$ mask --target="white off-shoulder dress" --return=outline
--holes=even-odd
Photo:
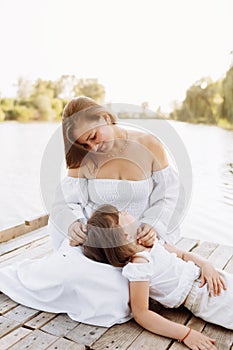
[[[80,247],[70,247],[68,239],[68,228],[71,223],[78,219],[86,220],[99,205],[106,203],[114,205],[120,210],[125,209],[135,216],[139,222],[151,224],[156,230],[159,236],[168,241],[174,242],[179,238],[178,214],[182,209],[179,199],[181,191],[177,173],[169,166],[163,170],[155,172],[147,179],[138,181],[107,179],[78,179],[67,176],[62,181],[57,190],[53,207],[50,216],[48,229],[52,239],[54,251],[50,256],[34,260],[26,260],[13,265],[0,268],[0,290],[16,301],[30,307],[50,312],[66,313],[73,319],[85,323],[108,327],[116,323],[122,323],[132,317],[128,304],[129,300],[128,281],[121,273],[121,269],[91,261],[83,255]]]

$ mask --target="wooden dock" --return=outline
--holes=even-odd
[[[72,320],[65,314],[56,314],[43,312],[20,305],[13,301],[1,292],[0,295],[0,350],[7,350],[5,349],[18,350],[27,349],[42,350],[46,349],[51,350],[105,350],[137,350],[141,349],[146,350],[183,350],[188,348],[171,339],[155,335],[143,329],[132,320],[126,323],[119,325],[115,325],[110,328],[99,327],[87,325]],[[15,235],[16,238],[11,239],[0,244],[0,259],[1,267],[26,258],[38,258],[52,253],[52,248],[50,239],[47,233],[47,226],[19,235]],[[221,327],[207,323],[191,315],[191,313],[182,307],[178,309],[166,309],[155,303],[151,302],[150,308],[155,310],[170,319],[188,325],[197,330],[201,331],[217,340],[216,345],[218,350],[233,350],[233,331],[227,330]],[[183,249],[192,251],[197,253],[213,262],[217,268],[222,268],[229,272],[233,273],[233,246],[225,246],[207,242],[199,244],[198,240],[183,238],[178,242],[178,246]]]

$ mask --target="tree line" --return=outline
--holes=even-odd
[[[203,123],[216,125],[227,128],[233,128],[233,65],[227,72],[224,78],[214,81],[209,78],[202,78],[194,84],[187,90],[185,98],[181,105],[177,104],[174,106],[174,110],[170,113],[170,118],[176,120],[184,121],[194,123]]]
[[[59,121],[64,107],[71,97],[82,95],[88,96],[94,99],[100,104],[104,103],[105,95],[105,89],[103,85],[98,82],[98,79],[78,79],[72,75],[62,75],[59,79],[55,81],[39,79],[33,83],[20,77],[17,83],[17,98],[0,98],[0,121],[8,120],[27,121]],[[210,78],[203,78],[193,84],[186,92],[185,100],[181,103],[175,103],[173,110],[169,115],[165,115],[159,108],[156,112],[152,113],[148,109],[148,102],[143,102],[141,105],[142,112],[136,113],[120,113],[119,117],[124,118],[166,118],[194,123],[199,123],[212,124],[227,128],[233,128],[233,65],[227,72],[224,78],[214,81]]]
[[[72,96],[85,95],[94,98],[98,103],[103,103],[105,95],[105,89],[103,85],[98,82],[98,79],[78,79],[72,75],[63,75],[56,81],[37,79],[34,84],[29,81],[19,77],[17,84],[17,98],[0,98],[0,121],[8,120],[27,121],[56,121],[60,120],[63,109],[65,105]]]

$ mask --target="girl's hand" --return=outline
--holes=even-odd
[[[70,225],[68,229],[68,233],[70,238],[70,246],[76,246],[81,245],[86,241],[87,235],[87,230],[86,225],[78,221],[75,221]]]
[[[203,287],[207,282],[208,284],[210,296],[217,296],[221,294],[222,289],[226,290],[227,288],[225,282],[225,281],[220,275],[218,272],[210,262],[207,262],[202,265],[201,278],[201,283],[199,287],[199,288]]]
[[[195,350],[217,350],[217,349],[214,344],[216,341],[216,340],[209,337],[193,329],[192,329],[190,333],[183,343],[190,349]]]
[[[138,228],[137,233],[137,237],[138,243],[146,247],[152,247],[157,237],[157,234],[153,227],[148,224],[143,224]]]

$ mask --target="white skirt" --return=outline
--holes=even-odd
[[[50,256],[38,259],[28,259],[18,263],[0,268],[0,290],[16,302],[32,308],[44,311],[58,313],[67,313],[74,320],[93,325],[109,327],[116,323],[122,323],[127,321],[132,317],[128,302],[129,302],[129,295],[128,280],[122,276],[121,269],[105,264],[95,262],[85,257],[82,253],[81,248],[69,246],[68,240],[65,240],[58,251],[53,252]]]
[[[201,318],[206,321],[225,327],[225,328],[233,330],[233,275],[221,270],[218,270],[220,274],[226,282],[227,290],[223,290],[219,296],[210,296],[209,294],[208,285],[206,284],[201,288],[199,288],[200,280],[196,280],[193,285],[191,290],[185,302],[184,306],[190,310],[194,315]]]

